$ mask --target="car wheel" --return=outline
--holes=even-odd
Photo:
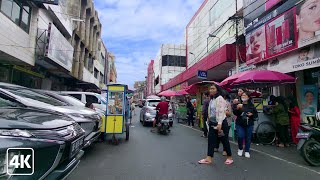
[[[173,122],[169,122],[170,127],[174,126],[173,125]]]

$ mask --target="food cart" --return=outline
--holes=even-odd
[[[127,92],[128,88],[127,85],[121,84],[109,84],[111,85],[107,85],[107,91],[106,96],[107,100],[106,115],[105,120],[103,124],[103,131],[105,135],[112,134],[112,143],[117,144],[118,144],[118,140],[116,139],[116,135],[125,133],[125,139],[129,141],[129,132],[130,124],[129,120],[130,116],[130,103],[128,99],[127,98]]]

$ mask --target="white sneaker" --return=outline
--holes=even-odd
[[[242,156],[243,154],[243,150],[238,149],[238,156]]]
[[[246,158],[250,158],[250,153],[249,152],[245,152],[245,156]]]

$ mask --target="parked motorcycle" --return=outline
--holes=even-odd
[[[157,122],[157,127],[158,133],[166,135],[169,133],[170,133],[170,122],[168,116],[169,115],[162,115],[158,118],[160,118],[158,124]]]
[[[318,112],[315,118],[316,119],[314,123],[309,124],[301,124],[299,128],[299,132],[296,137],[300,140],[299,141],[297,148],[300,152],[305,161],[312,166],[320,166],[320,112]]]

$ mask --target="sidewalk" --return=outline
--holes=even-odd
[[[319,173],[320,173],[320,167],[313,167],[307,164],[296,149],[296,145],[291,145],[290,147],[282,148],[271,145],[264,145],[257,143],[252,143],[251,146],[251,150],[257,153],[261,153],[269,157],[270,158],[274,158],[279,160],[284,161],[290,164],[315,171]],[[202,131],[199,127],[195,125],[194,129],[193,127],[192,129],[197,131],[201,133],[200,135],[199,133],[199,138],[201,138]],[[230,140],[231,145],[237,146],[237,140],[233,141],[231,137]],[[187,126],[187,124],[181,123],[179,123],[179,124]]]

